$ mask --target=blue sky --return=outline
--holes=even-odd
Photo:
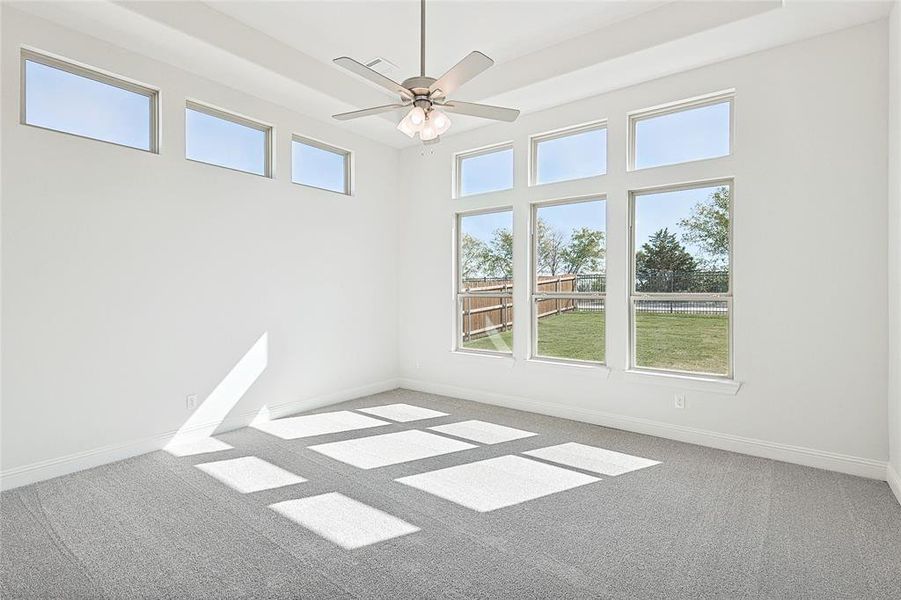
[[[513,149],[507,149],[466,158],[461,161],[461,187],[460,194],[464,195],[509,189],[513,187]]]
[[[30,124],[143,149],[150,149],[150,99],[146,96],[32,61],[26,60],[26,117]],[[261,175],[265,173],[265,132],[186,108],[186,157]],[[344,169],[342,156],[295,142],[292,161],[294,168],[293,180],[322,188],[344,191]]]
[[[729,151],[730,102],[723,102],[642,120],[636,122],[636,168],[645,168],[727,155]],[[606,173],[607,151],[607,129],[598,129],[544,141],[537,145],[537,183],[548,183],[599,175]],[[513,186],[513,149],[499,151],[463,159],[461,167],[461,195],[509,189]]]
[[[729,124],[730,102],[721,103],[668,114],[658,117],[640,120],[636,124],[636,146],[635,168],[643,168],[727,155],[729,151]]]
[[[338,154],[299,142],[295,140],[292,144],[292,181],[303,184],[344,193],[345,179],[344,155]]]
[[[143,95],[31,61],[26,61],[26,117],[29,124],[40,126],[143,149],[150,149],[150,99]]]
[[[266,135],[263,131],[188,108],[185,109],[186,126],[186,157],[191,159],[249,172],[261,175],[265,175]]]
[[[585,227],[606,232],[605,201],[600,200],[538,207],[538,216],[550,227],[561,231],[567,239],[574,229]]]
[[[501,212],[472,215],[466,215],[462,217],[461,230],[464,235],[468,234],[489,244],[495,230],[500,229],[507,229],[512,230],[513,220],[513,215],[512,210],[506,210]]]
[[[537,183],[541,184],[600,175],[606,173],[607,153],[607,137],[605,128],[586,131],[578,134],[555,138],[539,143],[537,147]]]

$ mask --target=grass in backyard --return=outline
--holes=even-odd
[[[728,374],[728,319],[726,315],[706,315],[651,313],[639,313],[636,320],[636,343],[637,365],[641,367],[699,372],[723,375]]]
[[[720,374],[728,374],[728,318],[724,315],[707,315],[640,313],[636,321],[637,364],[642,367]],[[604,362],[605,316],[604,312],[571,312],[544,317],[538,321],[538,352],[540,356]],[[464,348],[510,352],[512,346],[512,331],[506,331],[464,342]]]

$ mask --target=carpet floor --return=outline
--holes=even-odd
[[[0,596],[4,598],[217,599],[230,598],[481,598],[742,599],[746,598],[901,599],[901,508],[885,483],[576,422],[404,390],[394,390],[292,417],[219,435],[206,444],[156,452],[9,491],[0,494]]]

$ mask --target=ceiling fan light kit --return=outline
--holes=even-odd
[[[365,65],[346,56],[334,59],[335,63],[364,78],[399,97],[401,102],[333,115],[336,120],[348,120],[388,112],[407,111],[397,126],[398,130],[411,138],[418,136],[423,143],[435,143],[453,125],[445,111],[459,114],[509,122],[515,121],[519,114],[519,110],[480,104],[450,100],[447,96],[465,83],[493,65],[494,61],[481,52],[473,51],[438,79],[425,76],[425,0],[421,0],[421,15],[420,74],[398,83]]]

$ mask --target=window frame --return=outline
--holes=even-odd
[[[734,155],[734,134],[735,90],[731,89],[676,101],[648,108],[627,112],[627,121],[628,140],[627,147],[627,172],[642,171],[659,168],[690,164],[705,161],[720,159]],[[637,133],[637,123],[646,120],[699,108],[715,105],[722,103],[729,103],[729,123],[728,127],[729,147],[729,152],[720,156],[694,159],[690,160],[644,167],[636,167]]]
[[[732,381],[734,377],[734,303],[733,290],[734,268],[733,264],[734,250],[734,218],[735,186],[734,177],[724,177],[716,179],[700,180],[678,184],[668,184],[629,190],[629,279],[628,283],[629,353],[628,370],[637,372]],[[729,217],[729,258],[728,289],[727,293],[692,293],[636,292],[636,197],[647,195],[720,186],[728,186],[730,190]],[[727,373],[720,374],[672,369],[666,369],[638,366],[636,348],[637,344],[635,304],[644,300],[718,302],[725,302],[727,310],[728,352]]]
[[[540,143],[601,129],[607,131],[608,127],[607,118],[577,125],[531,135],[529,137],[529,155],[528,160],[529,186],[542,186],[551,185],[574,181],[581,181],[598,177],[604,177],[607,173],[607,158],[609,154],[609,136],[605,134],[605,159],[604,172],[599,174],[541,183],[538,182],[538,147]]]
[[[510,352],[463,347],[463,311],[465,298],[503,298],[505,307],[509,299],[511,310],[513,306],[515,281],[515,250],[514,255],[512,283],[508,292],[486,291],[487,292],[471,291],[467,292],[463,290],[463,278],[461,262],[462,236],[462,221],[464,217],[509,212],[511,216],[511,228],[515,227],[515,213],[513,205],[502,205],[454,212],[454,276],[455,280],[454,299],[455,308],[454,317],[454,352],[486,355],[510,358],[514,356],[514,349],[511,345]],[[514,235],[514,249],[515,247],[515,233]]]
[[[322,141],[295,133],[291,135],[292,149],[291,153],[292,167],[290,177],[291,183],[305,187],[343,195],[352,196],[354,191],[353,162],[353,152],[347,149],[332,145]],[[328,152],[342,156],[344,160],[344,182],[343,191],[340,191],[295,181],[293,164],[294,154],[294,142],[302,144]]]
[[[607,220],[609,213],[609,206],[606,193],[561,198],[550,200],[538,200],[530,203],[529,235],[530,290],[530,342],[529,359],[563,364],[584,365],[595,367],[607,367],[607,336],[605,330],[604,341],[604,361],[596,361],[539,355],[538,350],[538,303],[543,300],[568,299],[601,300],[604,305],[604,315],[606,320],[607,299],[606,284],[604,292],[539,292],[537,219],[539,209],[543,207],[556,206],[596,201],[604,201],[605,223],[605,248],[606,250]]]
[[[20,124],[37,129],[54,132],[154,154],[160,154],[160,89],[113,73],[45,52],[22,46],[20,50],[20,71],[19,118]],[[149,145],[147,149],[35,124],[27,123],[27,102],[26,65],[29,61],[137,94],[147,97],[149,101]]]
[[[187,113],[184,112],[184,155],[186,160],[196,163],[213,166],[236,172],[262,177],[269,179],[274,179],[274,127],[268,124],[188,97],[185,101],[185,111],[189,109],[223,120],[264,132],[265,136],[264,153],[264,172],[261,174],[188,157],[187,152]]]
[[[468,198],[506,192],[515,189],[516,177],[516,166],[514,142],[512,140],[460,152],[454,154],[453,172],[453,186],[452,195],[454,199]],[[462,193],[462,164],[464,160],[510,149],[513,153],[512,160],[512,179],[510,188],[465,194]]]

